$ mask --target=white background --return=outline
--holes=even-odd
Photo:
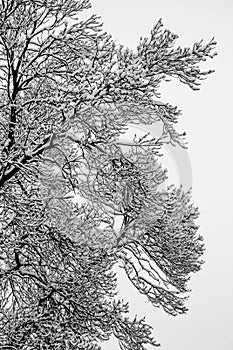
[[[177,127],[181,131],[186,131],[189,144],[188,154],[192,164],[193,180],[193,200],[199,207],[201,214],[198,224],[200,224],[200,233],[205,237],[206,251],[204,258],[206,262],[201,272],[192,276],[189,286],[192,290],[187,304],[189,311],[186,315],[174,317],[166,315],[163,310],[153,308],[144,296],[140,295],[129,283],[122,272],[119,275],[120,297],[130,302],[131,315],[146,316],[146,321],[154,326],[155,339],[161,343],[161,350],[233,350],[233,260],[232,256],[233,244],[232,220],[233,216],[232,165],[232,116],[233,49],[233,30],[232,26],[233,0],[144,0],[92,0],[94,13],[100,14],[106,30],[111,33],[118,42],[135,49],[140,37],[148,36],[153,25],[161,17],[166,28],[179,35],[177,45],[188,46],[201,39],[208,41],[214,36],[218,43],[217,47],[218,55],[212,60],[208,60],[203,67],[207,69],[213,68],[216,72],[203,81],[200,92],[195,92],[178,82],[174,81],[162,87],[162,100],[178,106],[184,112]],[[113,339],[103,345],[103,349],[119,349],[116,341]]]

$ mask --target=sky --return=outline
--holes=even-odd
[[[130,303],[131,315],[146,316],[146,321],[153,326],[155,339],[161,344],[161,350],[233,350],[233,300],[232,296],[233,282],[233,263],[232,252],[233,242],[232,221],[233,199],[232,180],[233,176],[232,153],[232,108],[231,104],[233,73],[232,24],[233,0],[162,0],[92,0],[93,12],[101,15],[105,30],[112,34],[113,38],[132,49],[135,49],[140,37],[148,36],[153,25],[161,18],[166,28],[178,35],[177,45],[188,46],[201,39],[208,41],[214,36],[216,40],[218,56],[202,65],[207,69],[215,69],[215,73],[202,82],[201,90],[196,92],[175,81],[168,83],[161,88],[162,100],[178,106],[183,112],[178,125],[178,130],[187,132],[188,151],[165,149],[164,165],[170,169],[170,178],[176,184],[183,183],[187,186],[192,185],[193,201],[199,207],[201,214],[198,222],[200,226],[199,233],[203,235],[206,247],[204,258],[205,262],[202,271],[192,276],[189,286],[192,290],[187,305],[189,309],[188,314],[174,317],[167,315],[163,310],[153,307],[144,296],[140,295],[127,279],[122,270],[118,271],[119,285],[119,297]],[[101,348],[114,350],[119,349],[116,341],[112,338],[108,343],[104,343]]]

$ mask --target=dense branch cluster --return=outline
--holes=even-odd
[[[159,88],[161,82],[174,77],[194,90],[198,89],[200,82],[212,71],[203,71],[198,67],[201,62],[213,57],[214,39],[206,44],[199,42],[188,48],[175,47],[176,35],[164,29],[161,20],[153,27],[149,38],[141,39],[136,51],[117,45],[110,35],[104,32],[98,16],[93,15],[88,18],[82,12],[91,6],[88,0],[0,0],[0,304],[0,344],[19,350],[40,349],[100,349],[100,342],[107,340],[114,334],[123,350],[144,350],[146,344],[159,345],[153,340],[151,327],[139,319],[130,320],[123,315],[128,312],[128,305],[116,298],[117,280],[112,268],[120,262],[133,285],[155,306],[161,306],[170,314],[184,313],[188,279],[191,273],[200,270],[203,247],[195,222],[199,212],[190,202],[190,193],[173,187],[161,189],[167,176],[157,160],[165,143],[186,147],[184,136],[174,129],[181,111],[160,99]],[[156,138],[146,134],[139,139],[136,135],[130,143],[120,140],[130,124],[147,124],[158,123],[161,127],[161,135]],[[120,229],[115,227],[120,220]]]

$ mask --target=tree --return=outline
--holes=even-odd
[[[115,43],[111,36],[103,32],[101,22],[96,15],[86,18],[80,13],[91,6],[88,0],[1,0],[0,5],[0,93],[1,97],[0,122],[0,215],[1,229],[0,248],[1,270],[0,340],[4,347],[15,349],[99,349],[99,343],[108,339],[114,333],[122,349],[145,349],[146,344],[158,345],[153,339],[150,326],[140,319],[129,320],[124,314],[128,312],[128,305],[116,299],[117,280],[112,268],[120,262],[132,283],[155,306],[162,306],[166,312],[173,315],[186,312],[185,301],[189,276],[200,269],[202,263],[200,259],[204,248],[195,223],[199,211],[190,202],[192,194],[174,186],[161,190],[159,186],[166,180],[166,171],[161,168],[158,159],[164,143],[186,147],[184,136],[175,130],[180,112],[177,108],[161,101],[158,91],[161,81],[175,78],[195,90],[199,89],[199,84],[211,71],[201,71],[199,63],[213,57],[214,39],[205,45],[201,41],[188,48],[175,47],[176,36],[164,28],[160,19],[152,29],[150,38],[141,39],[136,52]],[[156,139],[147,134],[126,144],[119,139],[129,124],[162,124],[161,136]],[[114,224],[121,219],[121,229],[117,231]],[[77,203],[71,201],[75,193]]]

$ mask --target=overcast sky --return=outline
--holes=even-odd
[[[153,308],[144,296],[139,295],[127,280],[122,272],[119,275],[120,297],[130,301],[131,315],[146,316],[147,322],[154,326],[155,339],[161,343],[161,350],[233,350],[233,253],[233,243],[232,220],[233,216],[232,163],[232,107],[233,57],[232,43],[233,31],[232,24],[233,0],[162,0],[92,0],[94,12],[100,14],[104,23],[104,27],[120,43],[134,49],[139,41],[140,36],[148,36],[153,25],[161,18],[168,29],[179,35],[178,45],[188,46],[201,39],[208,41],[214,36],[218,43],[218,56],[204,64],[207,69],[212,68],[216,70],[202,85],[200,92],[195,92],[178,82],[174,82],[162,87],[162,100],[178,106],[184,112],[177,127],[181,131],[186,131],[189,144],[188,153],[171,152],[169,164],[169,152],[165,161],[166,165],[170,165],[170,174],[175,183],[185,181],[187,186],[191,181],[193,188],[193,201],[199,206],[201,213],[199,221],[201,234],[205,237],[206,251],[204,258],[206,262],[201,272],[193,276],[189,285],[192,289],[188,303],[189,311],[185,316],[172,317],[165,314],[163,310]],[[113,340],[103,345],[103,349],[119,350],[117,342]]]

